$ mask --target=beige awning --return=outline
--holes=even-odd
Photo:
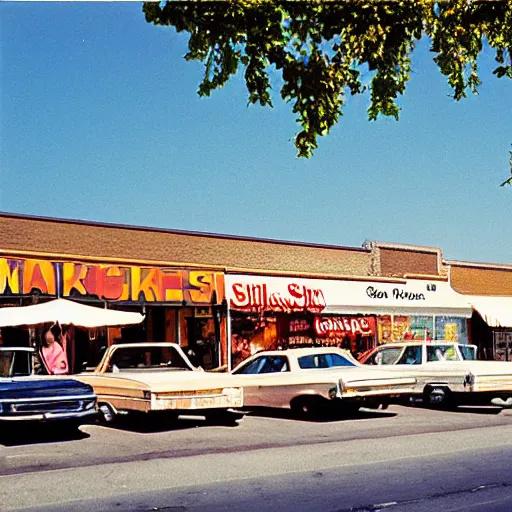
[[[47,323],[58,323],[62,325],[72,324],[78,326],[89,328],[104,326],[117,326],[137,324],[143,322],[144,316],[138,313],[113,310],[90,306],[64,299],[58,299],[47,302],[23,307],[8,307],[0,308],[0,327],[17,326],[29,326]]]
[[[512,296],[467,296],[468,301],[490,327],[512,328]]]

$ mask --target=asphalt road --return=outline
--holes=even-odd
[[[259,510],[329,511],[335,512],[382,510],[415,512],[431,510],[512,511],[512,411],[487,408],[469,408],[451,412],[393,406],[387,411],[364,412],[352,418],[318,422],[297,421],[289,415],[269,411],[245,417],[236,427],[206,426],[201,420],[183,419],[177,425],[127,422],[115,428],[90,425],[82,427],[80,435],[63,440],[47,434],[23,436],[17,440],[4,440],[0,450],[0,510],[88,511],[207,511],[237,510],[248,512]]]

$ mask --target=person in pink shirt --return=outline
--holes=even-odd
[[[43,336],[43,344],[40,350],[41,359],[49,375],[65,375],[69,373],[69,370],[66,352],[59,342],[57,342],[51,329],[48,329]]]

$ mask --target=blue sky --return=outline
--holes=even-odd
[[[203,64],[185,61],[187,37],[171,28],[157,28],[146,23],[139,3],[44,3],[0,3],[1,101],[0,210],[28,214],[212,232],[359,247],[365,239],[441,247],[445,258],[512,264],[512,187],[498,187],[508,174],[508,153],[512,139],[512,83],[492,77],[492,51],[486,48],[482,58],[480,95],[455,103],[444,78],[437,70],[425,43],[414,52],[414,73],[400,104],[403,108],[400,121],[382,118],[375,122],[367,121],[368,96],[348,98],[341,123],[322,139],[312,160],[297,159],[292,139],[298,129],[290,106],[281,102],[277,88],[273,94],[275,109],[247,106],[247,93],[241,77],[204,99],[196,94],[203,72]]]

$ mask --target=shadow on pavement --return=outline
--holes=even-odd
[[[501,413],[503,409],[501,407],[491,406],[460,406],[453,409],[452,412],[459,413],[473,414],[492,415],[497,415]]]
[[[60,427],[59,425],[34,423],[33,425],[21,425],[2,427],[0,430],[0,444],[6,447],[10,446],[14,446],[60,442],[81,440],[90,437],[89,434],[75,427]]]
[[[234,427],[238,426],[239,422],[243,417],[245,413],[233,413],[232,417],[215,421],[207,419],[203,416],[181,415],[179,417],[162,415],[158,415],[128,414],[117,418],[115,422],[107,424],[103,423],[102,425],[114,429],[138,433],[145,433],[149,434],[153,433],[184,430],[202,427],[220,426],[227,427]]]
[[[247,412],[248,416],[282,419],[287,420],[313,422],[319,423],[326,422],[334,422],[350,420],[357,420],[375,418],[387,418],[397,416],[397,413],[386,410],[379,410],[361,409],[356,412],[350,412],[332,411],[326,412],[309,417],[302,417],[298,416],[290,409],[262,408],[253,409]]]
[[[503,410],[503,408],[496,406],[479,406],[461,405],[454,407],[445,407],[433,405],[419,403],[417,404],[410,404],[405,406],[412,408],[418,408],[441,412],[449,412],[463,414],[472,414],[487,415],[494,416],[500,414]]]

